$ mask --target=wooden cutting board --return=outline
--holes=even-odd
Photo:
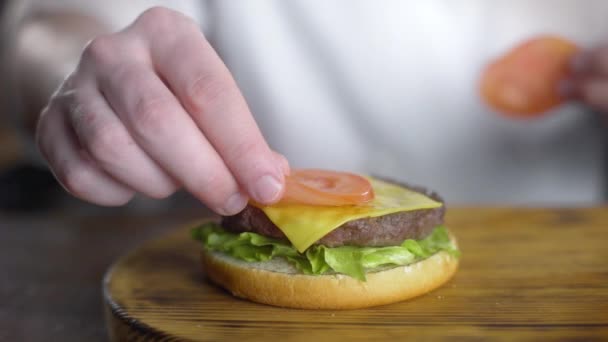
[[[509,340],[608,340],[608,208],[568,209],[453,208],[448,210],[447,224],[458,238],[463,253],[460,268],[455,277],[443,287],[426,295],[405,302],[369,309],[345,311],[314,311],[277,308],[241,300],[206,282],[201,275],[199,263],[199,244],[189,239],[189,228],[180,228],[168,236],[147,243],[117,262],[107,273],[103,286],[110,335],[114,341],[163,341],[168,340],[225,341],[308,341],[429,340],[466,338],[476,340],[494,339]]]

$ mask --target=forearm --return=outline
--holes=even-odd
[[[91,38],[109,30],[96,19],[77,12],[55,11],[36,13],[26,18],[13,29],[14,35],[13,48],[7,59],[7,65],[14,81],[12,94],[13,100],[19,103],[19,113],[26,128],[33,133],[38,114],[44,106],[55,89],[65,77],[76,65],[83,47]]]

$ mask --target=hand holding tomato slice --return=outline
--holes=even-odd
[[[587,50],[577,55],[573,64],[572,74],[563,90],[566,91],[568,96],[585,104],[605,114],[608,113],[608,44],[604,43]],[[608,119],[608,115],[603,115],[603,119]]]
[[[481,79],[480,90],[483,99],[491,106],[504,114],[521,117],[531,117],[541,115],[568,100],[559,91],[559,83],[570,76],[570,64],[572,59],[579,51],[577,45],[565,39],[554,36],[541,36],[523,43],[489,65],[484,71]]]
[[[364,177],[351,173],[312,169],[292,169],[290,175],[286,177],[286,183],[285,194],[279,203],[295,203],[313,205],[337,206],[346,205],[355,205],[365,203],[373,199],[374,195],[373,189],[369,181]]]

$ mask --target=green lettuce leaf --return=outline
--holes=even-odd
[[[249,262],[267,261],[277,257],[284,258],[304,274],[318,275],[330,272],[335,272],[347,275],[365,282],[365,271],[383,266],[394,266],[407,265],[429,257],[440,251],[446,251],[455,256],[459,256],[459,252],[450,240],[447,229],[442,226],[436,227],[430,235],[421,240],[406,239],[401,245],[385,247],[368,247],[342,246],[332,248],[316,244],[300,254],[292,245],[285,241],[267,237],[255,233],[245,232],[238,234],[225,231],[220,225],[212,222],[200,225],[192,230],[192,237],[202,242],[204,248],[214,251],[222,252],[236,258]]]

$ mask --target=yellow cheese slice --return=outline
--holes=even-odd
[[[375,193],[375,199],[363,205],[353,206],[315,206],[296,204],[283,204],[259,207],[267,216],[286,236],[299,252],[303,252],[314,243],[341,225],[349,221],[367,217],[376,217],[399,212],[436,208],[442,206],[442,204],[422,194],[403,187],[373,178],[369,178]]]

